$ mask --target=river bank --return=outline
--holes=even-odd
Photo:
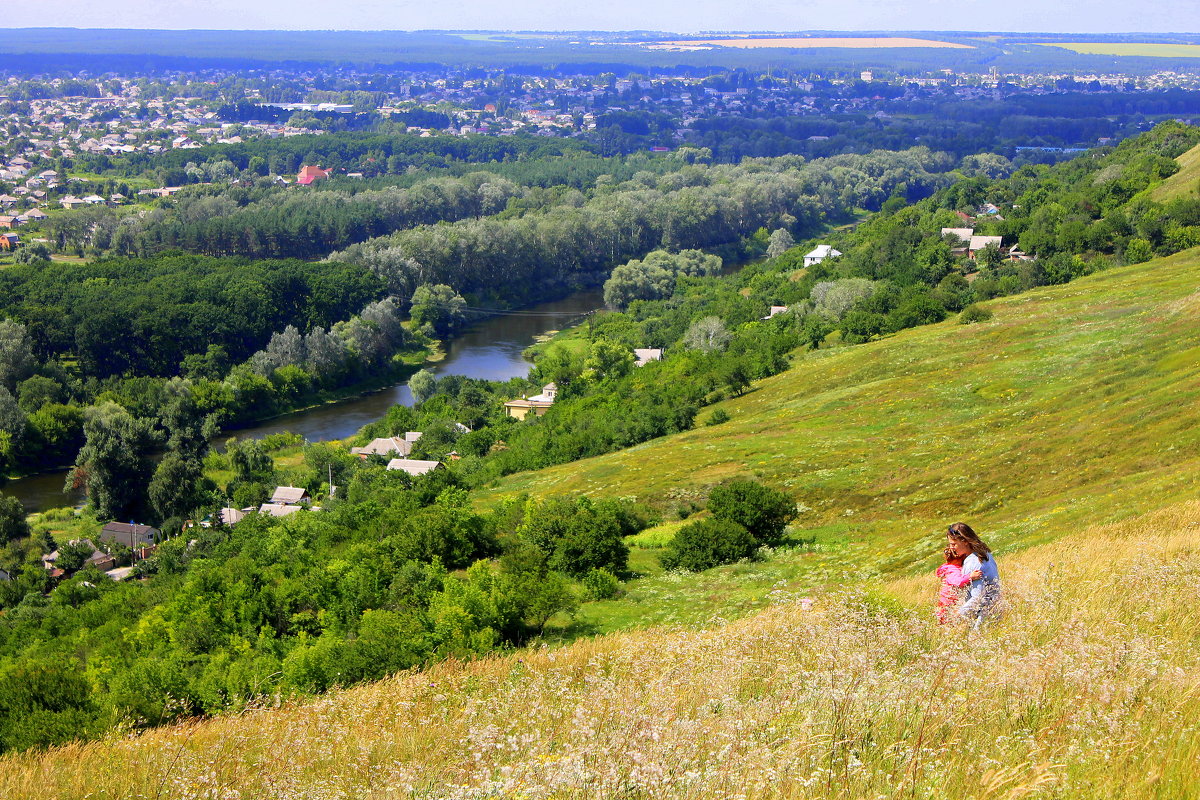
[[[445,341],[405,375],[378,381],[364,392],[360,383],[355,391],[250,425],[221,432],[219,442],[231,436],[258,439],[271,434],[285,432],[299,433],[308,441],[341,440],[353,435],[363,426],[382,417],[392,405],[411,405],[413,400],[406,381],[417,369],[429,368],[438,376],[454,374],[489,380],[503,381],[527,375],[531,365],[524,353],[529,346],[545,335],[569,327],[603,305],[602,292],[593,289],[576,292],[563,298],[489,316],[467,327],[458,335]],[[81,503],[82,495],[63,492],[67,470],[63,469],[9,481],[0,491],[18,498],[29,513]]]

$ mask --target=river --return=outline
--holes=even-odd
[[[600,290],[588,290],[575,293],[559,300],[532,305],[516,311],[486,318],[470,326],[445,344],[445,357],[431,368],[438,376],[454,374],[483,379],[502,381],[525,376],[530,366],[521,353],[542,335],[574,324],[604,304]],[[364,425],[381,418],[393,404],[412,404],[412,396],[405,382],[378,391],[275,418],[255,426],[224,432],[220,438],[236,435],[241,438],[257,438],[284,431],[299,433],[309,441],[343,439],[355,433]],[[11,481],[0,490],[19,499],[28,512],[80,503],[83,497],[64,494],[62,490],[67,475],[65,471],[41,474]]]

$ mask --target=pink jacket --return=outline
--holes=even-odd
[[[936,574],[942,581],[938,596],[938,607],[947,607],[956,605],[960,598],[958,590],[971,582],[968,574],[964,573],[960,567],[946,562],[937,569]]]

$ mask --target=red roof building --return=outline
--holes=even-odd
[[[302,167],[297,177],[296,182],[301,185],[309,185],[317,180],[329,178],[333,169],[323,169],[319,166],[307,165]]]

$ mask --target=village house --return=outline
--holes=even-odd
[[[22,222],[19,216],[0,216],[0,228],[7,229],[12,229],[18,227]]]
[[[822,244],[817,246],[811,251],[804,256],[804,266],[807,267],[822,263],[825,259],[839,256],[843,254],[830,245]]]
[[[553,382],[544,386],[540,394],[506,402],[504,405],[507,415],[522,421],[531,413],[542,417],[553,404],[557,393],[557,386]]]
[[[101,529],[100,537],[103,541],[112,542],[126,546],[133,550],[137,558],[145,558],[157,548],[156,540],[160,531],[150,526],[131,523],[109,522]]]
[[[414,444],[421,436],[421,432],[415,432],[409,431],[402,437],[376,438],[363,447],[352,447],[350,453],[364,459],[372,455],[389,455],[394,453],[402,457],[408,456],[411,452]]]
[[[440,461],[417,460],[400,458],[395,458],[388,462],[386,469],[396,471],[403,471],[412,476],[420,476],[444,466]]]
[[[660,348],[634,348],[635,361],[634,366],[639,367],[643,366],[652,361],[658,361],[663,359],[663,350]]]
[[[975,260],[978,253],[990,245],[994,245],[998,250],[1002,244],[1002,236],[991,236],[975,235],[970,238],[968,245],[968,250],[967,255],[971,260]]]
[[[258,509],[259,512],[273,517],[284,517],[297,512],[303,510],[304,506],[272,502],[268,502],[261,505]]]
[[[761,320],[768,320],[779,314],[786,312],[789,308],[786,306],[776,306],[771,306],[767,315],[761,318]]]
[[[323,169],[318,166],[307,165],[302,167],[296,178],[296,183],[300,185],[309,185],[318,180],[327,179],[332,175],[332,169]]]
[[[311,498],[307,490],[301,487],[281,486],[276,488],[268,504],[295,506],[309,503]]]
[[[0,250],[10,251],[16,249],[20,244],[20,239],[18,234],[9,232],[0,234]]]

